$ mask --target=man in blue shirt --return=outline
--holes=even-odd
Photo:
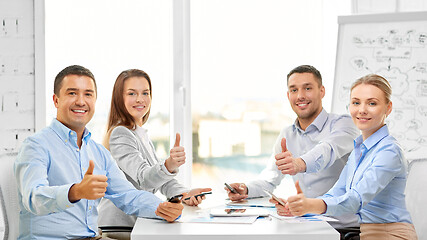
[[[143,217],[164,219],[171,222],[181,215],[183,208],[182,204],[163,202],[151,193],[137,190],[127,180],[112,158],[109,152],[101,145],[94,142],[91,138],[91,134],[85,126],[91,119],[94,113],[97,94],[95,78],[89,70],[83,67],[74,65],[66,68],[59,73],[55,79],[53,100],[57,111],[57,116],[49,126],[25,140],[19,152],[14,168],[17,183],[20,202],[20,239],[102,239],[98,236],[97,219],[97,207],[102,197],[108,198],[118,207],[127,213]]]
[[[320,72],[314,67],[307,65],[295,67],[287,76],[287,82],[288,90],[287,95],[293,111],[298,115],[294,124],[283,129],[278,137],[274,148],[274,152],[267,166],[262,172],[258,179],[247,184],[239,183],[229,184],[241,194],[233,194],[228,190],[230,199],[237,200],[248,197],[265,196],[265,190],[272,192],[279,185],[286,174],[292,175],[294,180],[298,180],[306,196],[315,197],[323,195],[334,185],[347,161],[348,156],[352,149],[353,139],[358,136],[359,132],[348,115],[339,115],[328,113],[322,108],[322,99],[325,94],[325,90]],[[353,214],[340,218],[338,223],[330,222],[335,228],[358,227],[357,219]]]

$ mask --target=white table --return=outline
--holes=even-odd
[[[289,239],[296,240],[308,239],[325,240],[339,240],[340,237],[338,232],[326,222],[313,222],[291,223],[273,218],[271,220],[259,219],[252,224],[231,224],[209,223],[198,223],[180,222],[168,223],[164,221],[151,219],[138,218],[131,234],[131,240],[145,240],[149,239],[158,240],[184,239],[193,240],[208,240],[215,239],[226,240],[231,239],[258,240],[262,239],[277,240]],[[202,207],[194,207],[184,206],[183,216],[190,214],[196,216],[210,209]]]

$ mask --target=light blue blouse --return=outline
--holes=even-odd
[[[326,215],[337,216],[347,213],[354,213],[358,215],[360,223],[386,223],[401,222],[412,223],[409,213],[406,208],[404,191],[406,186],[407,166],[402,150],[398,144],[397,140],[389,134],[388,127],[385,125],[364,141],[361,135],[354,142],[354,149],[350,155],[347,163],[334,187],[325,194],[319,198],[323,199],[327,206]]]

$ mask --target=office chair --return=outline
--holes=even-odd
[[[128,240],[130,239],[130,235],[133,228],[132,227],[122,226],[101,226],[103,227],[99,227],[102,232],[102,236],[105,237],[107,237],[118,240]]]
[[[409,174],[408,175],[405,192],[406,196],[406,203],[407,209],[410,213],[419,240],[427,240],[427,218],[424,216],[427,212],[426,202],[427,198],[427,177],[425,176],[427,171],[427,159],[420,159],[411,161],[408,167]]]
[[[4,239],[5,231],[5,208],[3,207],[4,205],[4,201],[2,193],[1,186],[0,187],[0,239]]]
[[[19,211],[20,211],[18,195],[16,183],[14,175],[13,166],[17,154],[15,153],[13,154],[4,154],[0,155],[0,201],[5,225],[4,240],[17,240],[19,233]]]
[[[360,238],[359,233],[360,235],[360,228],[346,227],[348,228],[342,228],[336,229],[340,234],[340,239],[343,240],[359,240]]]
[[[123,212],[114,216],[110,213],[102,212],[99,211],[106,203],[106,205],[113,204],[108,200],[103,198],[98,206],[98,229],[102,232],[102,236],[114,239],[121,240],[129,240],[131,232],[133,228],[131,219],[129,219]],[[123,222],[122,226],[116,226],[117,222]],[[112,221],[113,217],[116,221]],[[136,217],[132,217],[135,219],[136,221]]]

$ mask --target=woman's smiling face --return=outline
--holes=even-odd
[[[383,126],[386,118],[391,112],[392,108],[392,103],[387,101],[384,92],[379,88],[373,85],[363,83],[356,86],[352,89],[351,94],[350,104],[349,108],[350,114],[357,128],[361,130],[364,141],[365,140]]]
[[[150,110],[151,104],[150,87],[148,81],[143,77],[132,77],[124,81],[124,91],[123,95],[124,99],[124,102],[126,109],[133,118],[137,125],[142,126],[142,120],[149,110]]]

